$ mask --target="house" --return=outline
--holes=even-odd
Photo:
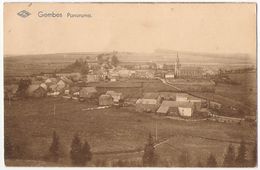
[[[136,102],[136,111],[141,112],[156,112],[156,111],[158,108],[159,107],[158,102],[156,99],[138,99]]]
[[[104,94],[100,96],[99,99],[99,105],[104,106],[109,106],[113,105],[113,99],[111,95]]]
[[[65,83],[69,85],[72,85],[73,83],[74,82],[70,79],[66,77],[61,77],[60,79]]]
[[[45,84],[48,86],[52,85],[57,83],[59,81],[55,78],[49,78],[45,80]]]
[[[194,107],[194,111],[200,111],[202,107],[202,100],[199,98],[192,97],[187,100],[192,103],[193,103]]]
[[[57,90],[57,84],[52,84],[54,85],[50,85],[48,88],[50,92],[56,92]]]
[[[80,92],[81,88],[77,86],[74,86],[70,87],[70,94],[78,93],[79,96],[79,90]]]
[[[117,81],[116,78],[110,78],[111,83],[112,82],[116,82]]]
[[[176,76],[172,73],[167,73],[166,75],[165,73],[165,78],[168,79],[174,79],[175,77]]]
[[[48,86],[44,83],[41,83],[40,86],[41,87],[45,90],[47,91]]]
[[[98,82],[100,79],[99,75],[93,74],[88,74],[87,77],[87,82]]]
[[[131,71],[129,70],[120,70],[118,71],[119,77],[125,78],[129,78],[131,75]]]
[[[106,93],[107,95],[111,95],[112,99],[113,97],[113,102],[118,103],[122,98],[123,100],[123,94],[122,93],[118,93],[114,91],[107,91]]]
[[[65,95],[69,95],[70,94],[70,90],[68,89],[67,88],[64,92]]]
[[[192,107],[188,106],[181,106],[183,107],[178,107],[178,111],[180,116],[189,117],[191,117],[193,112],[193,111]]]
[[[83,87],[79,92],[79,97],[82,98],[92,98],[96,96],[97,95],[97,91],[95,87]]]
[[[65,82],[62,80],[60,80],[57,84],[57,91],[62,91],[66,86]]]

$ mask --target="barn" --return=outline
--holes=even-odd
[[[157,108],[158,110],[159,105],[156,99],[138,99],[136,102],[136,111],[139,112],[156,112]]]

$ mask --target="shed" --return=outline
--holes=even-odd
[[[97,92],[96,88],[94,87],[83,87],[79,92],[79,97],[84,98],[92,98],[96,96]]]
[[[100,96],[99,99],[99,105],[104,106],[109,106],[113,104],[113,99],[110,95],[104,94]]]

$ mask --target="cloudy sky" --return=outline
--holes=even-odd
[[[48,53],[81,52],[112,51],[110,50],[137,52],[152,52],[157,48],[184,51],[218,53],[247,53],[255,57],[256,45],[256,17],[255,4],[182,4],[94,4],[80,3],[82,4],[35,3],[31,4],[27,3],[6,3],[4,6],[4,54],[37,54]],[[37,16],[39,11],[60,13],[64,14],[62,18],[45,18]],[[92,18],[67,18],[67,12],[75,14],[91,14]],[[18,12],[25,9],[33,14],[26,18],[23,18],[17,15]]]

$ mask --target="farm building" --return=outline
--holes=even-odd
[[[157,108],[158,110],[159,105],[156,99],[138,99],[136,102],[136,111],[141,112],[156,112]]]
[[[176,101],[188,101],[188,97],[189,95],[185,93],[179,93],[177,94],[176,95]]]
[[[164,100],[161,105],[159,109],[158,108],[157,113],[161,114],[170,115],[175,115],[179,114],[181,116],[192,116],[194,109],[193,103],[186,101],[170,101]]]
[[[104,94],[100,96],[99,99],[99,105],[104,106],[108,106],[113,105],[113,100],[112,96]]]
[[[47,92],[45,89],[38,85],[32,84],[34,85],[30,85],[27,89],[26,92],[27,96],[31,97],[35,97],[37,98],[46,96]]]
[[[123,99],[123,94],[122,93],[118,93],[114,91],[107,91],[106,93],[107,95],[111,95],[112,99],[113,97],[113,102],[117,102],[115,103],[119,102],[119,100]]]
[[[84,98],[92,98],[96,96],[97,95],[97,91],[95,87],[83,87],[79,92],[79,97]]]

